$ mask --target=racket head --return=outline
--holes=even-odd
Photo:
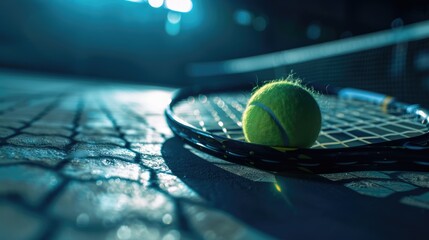
[[[239,83],[226,86],[213,85],[201,86],[178,90],[166,111],[167,121],[174,133],[192,145],[204,151],[230,161],[272,171],[279,171],[295,169],[301,169],[313,171],[338,171],[350,166],[355,167],[373,165],[381,166],[386,169],[390,168],[405,167],[419,170],[426,166],[426,162],[423,157],[423,152],[429,152],[425,143],[429,138],[427,111],[416,105],[403,104],[381,94],[371,93],[372,98],[359,96],[350,97],[350,90],[326,86],[308,86],[315,89],[319,93],[316,98],[321,108],[322,114],[322,130],[316,143],[310,148],[291,148],[279,146],[266,146],[245,142],[241,126],[241,115],[254,88],[250,83]],[[408,161],[411,157],[416,161]]]

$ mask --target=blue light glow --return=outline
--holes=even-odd
[[[242,25],[250,25],[252,20],[252,15],[249,11],[240,9],[242,10],[237,10],[234,14],[234,18],[237,24]]]
[[[162,6],[164,4],[164,0],[148,0],[149,5],[154,8],[158,8]]]
[[[143,2],[143,0],[125,0],[131,2],[139,3]]]
[[[167,19],[165,26],[165,30],[167,34],[171,36],[175,36],[179,34],[180,32],[180,22],[174,23],[171,22]]]
[[[315,40],[320,38],[321,34],[321,28],[319,24],[313,23],[314,24],[310,24],[307,29],[307,37],[310,39]]]
[[[176,12],[169,12],[167,16],[168,21],[173,24],[176,24],[180,22],[181,18],[181,14]]]
[[[260,16],[253,19],[253,26],[256,31],[264,31],[266,29],[267,25],[267,21],[264,17]]]
[[[193,4],[191,0],[166,0],[165,4],[166,8],[167,8],[173,11],[179,12],[183,12],[183,13],[192,11],[193,5]]]

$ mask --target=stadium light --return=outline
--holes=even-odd
[[[165,0],[148,0],[149,5],[154,8],[159,8],[163,5],[164,1]]]
[[[193,4],[191,0],[166,0],[165,3],[165,7],[173,11],[186,13],[191,11],[193,7]]]

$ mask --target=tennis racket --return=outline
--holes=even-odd
[[[429,112],[418,105],[406,104],[397,101],[393,98],[382,94],[349,88],[339,88],[328,86],[310,86],[320,93],[316,98],[322,112],[322,129],[316,142],[311,148],[292,148],[277,146],[268,146],[249,143],[245,141],[242,129],[241,117],[251,93],[253,86],[247,83],[224,86],[211,86],[187,88],[179,90],[174,96],[165,113],[168,124],[174,133],[187,143],[205,152],[228,161],[261,169],[278,172],[296,170],[314,172],[324,172],[347,171],[355,169],[400,170],[410,170],[429,171]]]

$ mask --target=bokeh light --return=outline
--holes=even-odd
[[[179,34],[180,32],[180,14],[176,15],[174,14],[176,13],[169,13],[166,20],[165,26],[165,30],[167,34],[171,36],[175,36]]]
[[[181,19],[181,14],[176,12],[169,12],[167,15],[167,19],[170,23],[175,24],[179,23]]]
[[[266,18],[262,16],[259,16],[253,19],[253,26],[256,31],[263,31],[265,30],[267,26],[267,22]]]
[[[148,0],[149,5],[154,8],[158,8],[162,6],[164,4],[164,0]]]
[[[404,24],[404,22],[402,18],[397,18],[393,20],[391,24],[391,28],[399,28],[403,26]]]
[[[321,28],[319,24],[313,23],[314,24],[310,24],[307,28],[307,37],[310,39],[315,40],[320,38],[321,34]]]
[[[242,9],[238,10],[234,13],[234,18],[237,24],[246,26],[251,24],[252,20],[252,15],[249,11]]]
[[[184,13],[189,12],[192,10],[193,6],[193,4],[191,0],[166,0],[165,4],[166,8],[167,8],[173,11],[182,12]]]

